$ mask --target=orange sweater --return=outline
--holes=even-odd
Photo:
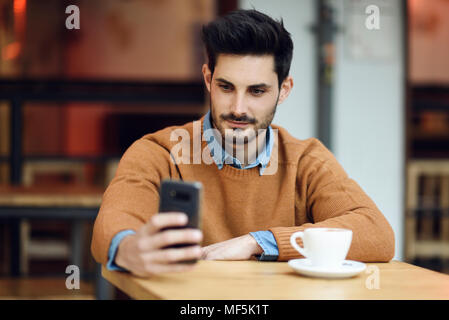
[[[158,210],[159,200],[158,190],[161,182],[164,178],[182,179],[186,181],[200,181],[204,186],[202,226],[204,246],[236,237],[255,231],[268,230],[274,234],[279,250],[278,262],[302,257],[290,244],[289,238],[292,233],[311,227],[335,227],[351,229],[354,237],[346,259],[370,262],[387,262],[394,256],[394,233],[388,222],[373,202],[355,181],[349,178],[330,151],[316,139],[298,140],[282,128],[272,124],[273,129],[278,129],[278,138],[275,142],[268,170],[271,165],[278,166],[274,174],[260,176],[258,167],[243,170],[226,165],[220,171],[214,162],[195,164],[179,163],[177,168],[171,160],[169,152],[178,141],[170,141],[170,133],[177,128],[187,129],[193,139],[198,139],[195,135],[202,135],[203,117],[200,124],[201,130],[194,130],[193,122],[180,127],[169,127],[155,133],[146,135],[132,144],[122,157],[115,176],[106,190],[98,216],[95,222],[91,248],[94,257],[99,263],[106,264],[111,240],[118,232],[128,229],[137,230]],[[201,140],[201,150],[208,147],[206,142]]]

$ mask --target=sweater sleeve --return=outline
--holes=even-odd
[[[305,223],[299,226],[289,227],[276,227],[268,229],[273,233],[279,248],[279,262],[302,257],[290,244],[290,236],[295,232],[310,228],[326,227],[351,229],[353,233],[353,239],[346,259],[368,262],[386,262],[392,259],[394,255],[394,233],[387,220],[374,203],[354,180],[350,179],[346,173],[329,150],[316,140],[317,149],[303,156],[298,166],[297,185],[297,192],[301,192],[305,202],[306,213],[309,218],[310,223]],[[302,246],[301,240],[297,242]]]
[[[108,260],[108,251],[114,236],[119,232],[125,230],[131,230],[136,231],[147,222],[151,215],[157,213],[159,202],[159,188],[161,180],[170,176],[172,171],[169,153],[155,143],[147,139],[141,138],[130,146],[121,159],[115,175],[104,193],[101,206],[94,225],[91,247],[91,251],[96,261],[102,264],[106,264]]]

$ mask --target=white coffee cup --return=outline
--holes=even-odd
[[[305,257],[310,260],[313,266],[331,268],[340,267],[345,259],[349,250],[352,239],[352,231],[348,229],[334,228],[308,228],[303,231],[295,232],[290,238],[291,245],[301,254]],[[303,248],[298,245],[296,241],[297,238],[302,238],[304,247]]]

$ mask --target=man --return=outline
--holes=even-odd
[[[143,137],[132,144],[122,157],[115,176],[104,194],[102,205],[94,227],[92,252],[96,260],[114,270],[127,270],[138,276],[149,276],[160,273],[190,270],[194,265],[179,263],[184,260],[199,258],[214,260],[243,260],[252,259],[285,261],[302,256],[290,245],[290,234],[307,228],[320,227],[346,228],[353,230],[353,239],[347,258],[366,262],[389,261],[394,256],[394,234],[388,222],[373,202],[354,181],[350,179],[331,153],[316,139],[299,140],[289,135],[285,129],[271,124],[277,106],[286,99],[293,86],[293,79],[288,75],[292,57],[293,43],[282,23],[254,10],[240,10],[212,22],[203,28],[203,40],[207,49],[208,61],[202,68],[205,83],[210,95],[210,110],[197,125],[190,123],[180,127],[171,127]],[[202,230],[184,229],[161,230],[169,227],[184,226],[188,218],[182,213],[157,214],[159,201],[158,191],[162,180],[167,178],[200,181],[204,186]],[[188,134],[187,142],[199,141],[201,155],[186,152],[179,158],[179,141],[172,134],[180,131]],[[177,242],[198,244],[186,248],[162,249]]]

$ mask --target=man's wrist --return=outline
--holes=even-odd
[[[264,252],[263,248],[259,245],[255,238],[250,234],[248,234],[247,237],[251,247],[251,254],[252,256],[257,255],[259,255],[263,253]]]
[[[123,238],[120,243],[118,247],[117,252],[115,259],[115,262],[117,266],[127,269],[127,262],[126,255],[127,257],[127,252],[129,252],[129,245],[131,241],[132,243],[134,236],[135,238],[135,234],[131,234]]]

